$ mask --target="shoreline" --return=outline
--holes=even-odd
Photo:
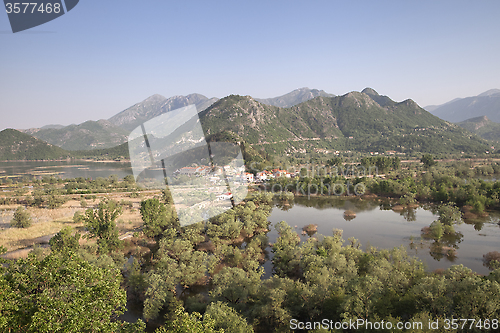
[[[88,162],[107,163],[130,163],[130,159],[126,159],[118,161],[114,160],[99,160],[80,158],[71,158],[69,159],[65,159],[45,160],[0,160],[0,163],[15,162],[58,162],[83,161]]]

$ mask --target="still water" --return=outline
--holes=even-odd
[[[78,160],[69,160],[67,161],[28,161],[0,162],[0,179],[4,179],[9,178],[13,180],[18,180],[26,177],[30,179],[34,177],[38,178],[45,177],[75,178],[79,177],[90,178],[94,179],[98,177],[108,177],[113,174],[117,175],[120,179],[132,173],[130,162],[101,162]]]
[[[437,213],[433,213],[435,206],[430,205],[400,212],[396,212],[390,209],[390,202],[376,199],[364,200],[343,200],[336,198],[302,198],[296,198],[292,206],[275,207],[268,220],[272,222],[271,230],[268,234],[269,240],[273,244],[278,236],[274,226],[277,222],[286,221],[300,236],[303,242],[311,236],[302,234],[302,228],[309,224],[317,224],[317,233],[312,236],[319,237],[318,235],[333,236],[333,229],[343,229],[343,238],[346,245],[348,238],[353,237],[359,241],[364,249],[370,246],[380,249],[389,249],[403,245],[409,254],[417,257],[423,261],[429,271],[441,268],[446,269],[452,265],[463,264],[479,274],[489,274],[489,269],[483,265],[483,255],[491,251],[500,251],[500,216],[493,214],[474,223],[463,223],[455,226],[455,231],[463,235],[452,240],[442,241],[445,245],[456,249],[455,255],[449,256],[441,254],[436,247],[436,243],[432,240],[421,239],[421,229],[430,225],[433,221],[438,219]],[[356,217],[349,221],[344,218],[344,210],[351,210],[356,213]],[[266,262],[264,266],[266,270],[266,278],[270,274],[272,267],[270,262]]]

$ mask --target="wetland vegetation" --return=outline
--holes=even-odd
[[[387,322],[441,320],[456,317],[492,320],[500,316],[500,271],[498,250],[483,253],[487,274],[479,274],[463,265],[451,265],[445,269],[431,271],[407,249],[423,240],[429,246],[426,250],[441,258],[457,257],[456,247],[464,236],[459,231],[463,220],[481,229],[487,214],[493,215],[499,211],[500,182],[484,180],[498,177],[500,167],[497,161],[457,161],[433,163],[396,163],[392,160],[367,159],[354,161],[340,159],[330,165],[352,170],[360,166],[385,165],[383,177],[356,177],[356,173],[277,178],[264,184],[257,184],[246,199],[235,207],[203,223],[180,227],[168,191],[145,191],[136,186],[133,177],[79,178],[64,179],[53,176],[15,181],[4,181],[0,198],[2,213],[1,245],[4,253],[0,282],[4,296],[0,300],[0,326],[3,331],[42,332],[46,331],[113,332],[249,332],[290,331],[290,320],[307,321],[363,319],[375,321],[383,319]],[[429,207],[437,216],[401,246],[387,248],[362,244],[355,236],[345,240],[342,230],[323,231],[313,216],[305,217],[300,229],[281,221],[270,222],[273,211],[292,212],[298,206],[314,205],[326,210],[333,205],[344,205],[338,219],[352,224],[363,218],[362,208],[375,200],[381,211],[393,211],[411,222],[418,206]],[[343,184],[350,194],[343,193],[334,204],[331,197],[320,193],[335,184]],[[268,190],[276,184],[293,191],[272,193]],[[361,196],[355,196],[354,187],[362,183],[366,192]],[[12,220],[31,220],[31,225],[10,225]],[[28,253],[30,244],[40,244]],[[315,184],[319,191],[308,193]],[[126,309],[136,309],[135,315]]]

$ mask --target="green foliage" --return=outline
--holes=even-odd
[[[247,323],[245,319],[240,316],[234,309],[222,302],[216,302],[209,305],[203,317],[203,322],[208,323],[215,320],[214,326],[215,329],[219,329],[225,332],[244,333],[253,333],[254,331],[252,327]]]
[[[113,320],[115,315],[123,313],[126,302],[125,291],[120,289],[121,275],[119,271],[99,268],[82,260],[71,251],[64,255],[52,254],[39,261],[33,256],[10,263],[5,274],[0,275],[0,283],[4,297],[0,298],[0,329],[4,332],[14,331],[19,332],[115,332],[119,330],[120,322]]]
[[[32,219],[30,214],[29,213],[24,207],[20,206],[16,209],[13,218],[10,224],[11,224],[12,227],[21,228],[26,228],[30,227],[32,223]]]
[[[73,222],[75,223],[79,223],[84,222],[84,216],[80,211],[76,211],[73,216]]]
[[[148,199],[141,202],[140,212],[144,223],[144,227],[143,232],[148,237],[154,238],[159,236],[168,228],[172,228],[176,229],[180,227],[176,217],[175,211],[173,210],[171,206],[166,206],[157,199],[155,198],[153,199]]]
[[[459,223],[458,224],[462,222],[462,215],[459,209],[459,208],[452,204],[448,204],[444,205],[441,205],[438,210],[439,214],[439,221],[444,225],[448,225],[450,226],[454,224]]]
[[[427,169],[437,164],[437,162],[435,162],[433,156],[429,154],[425,154],[421,157],[421,161]]]
[[[58,195],[51,195],[48,197],[47,204],[48,208],[53,209],[61,207],[62,205],[68,201],[69,200],[65,198]]]
[[[120,247],[121,242],[118,238],[118,230],[115,222],[118,217],[122,213],[122,209],[116,201],[112,200],[104,200],[99,203],[98,209],[88,209],[85,213],[84,220],[85,226],[89,233],[86,237],[89,238],[97,238],[98,250],[101,254],[116,250]]]
[[[157,329],[154,333],[224,333],[224,330],[221,329],[217,330],[215,326],[215,321],[208,316],[207,316],[201,320],[202,316],[198,313],[195,312],[191,314],[187,314],[182,307],[178,307],[175,311],[173,319],[168,321],[166,325]]]
[[[79,243],[80,235],[79,233],[75,233],[75,235],[71,236],[72,230],[70,227],[63,228],[63,229],[50,239],[49,244],[52,252],[77,252],[80,247]]]
[[[441,222],[439,221],[435,221],[430,224],[431,237],[434,239],[439,241],[442,237],[444,233],[443,226]]]

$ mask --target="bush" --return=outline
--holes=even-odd
[[[492,270],[498,268],[500,268],[500,252],[496,251],[491,251],[493,252],[488,252],[487,254],[483,255],[483,262],[485,266]]]
[[[79,223],[84,222],[84,215],[79,211],[78,211],[74,213],[73,220],[74,223]]]
[[[120,206],[123,206],[121,207],[132,209],[133,207],[133,203],[131,201],[125,200],[121,200],[120,202]]]
[[[73,236],[71,235],[72,231],[70,227],[65,227],[53,237],[50,239],[49,243],[50,247],[53,252],[60,252],[75,251],[75,252],[80,248],[79,243],[80,235],[81,234],[77,233]]]
[[[67,202],[67,200],[66,198],[54,195],[51,195],[48,200],[47,203],[48,208],[53,209],[61,207],[63,204]]]
[[[86,208],[88,205],[87,201],[82,197],[80,200],[80,204],[82,208]]]
[[[11,226],[19,228],[27,228],[31,226],[32,222],[31,216],[30,215],[24,207],[20,206],[21,207],[18,207],[11,222]]]

